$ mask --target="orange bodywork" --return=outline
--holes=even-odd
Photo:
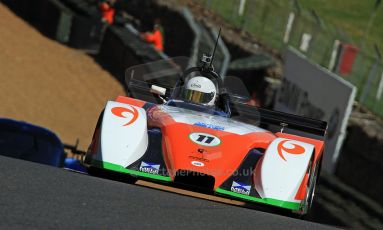
[[[209,175],[215,178],[214,190],[225,182],[239,167],[248,154],[249,150],[256,148],[267,149],[271,142],[277,138],[283,138],[300,141],[311,144],[315,146],[315,154],[314,163],[323,155],[324,145],[324,141],[283,133],[259,132],[255,132],[243,135],[223,131],[194,125],[187,124],[175,121],[170,115],[163,111],[158,106],[154,106],[147,111],[148,121],[148,128],[160,127],[162,134],[162,150],[165,163],[170,176],[173,181],[178,170],[183,170],[192,171]],[[220,144],[215,146],[205,146],[197,144],[188,137],[192,133],[204,133],[220,138]],[[145,105],[144,101],[139,100],[127,97],[119,96],[115,101],[141,107]],[[295,198],[298,200],[304,199],[307,188],[308,174],[303,179]],[[294,149],[283,149],[291,154],[302,154],[302,147],[296,145]],[[191,163],[197,161],[203,163],[203,167]],[[281,147],[283,147],[283,141]]]
[[[262,132],[252,133],[245,135],[240,135],[198,126],[181,123],[177,123],[168,115],[157,108],[153,108],[148,112],[149,120],[149,126],[161,128],[163,135],[162,145],[163,147],[164,159],[168,169],[171,178],[174,178],[178,170],[187,170],[201,173],[213,176],[215,180],[214,190],[223,183],[227,178],[231,176],[244,160],[250,149],[257,148],[261,148],[266,149],[269,144],[276,138],[271,132]],[[202,146],[194,142],[188,137],[192,133],[204,133],[212,135],[219,138],[221,142],[218,146]],[[200,167],[192,164],[194,160],[204,163],[204,167]]]
[[[144,101],[132,98],[123,96],[118,96],[115,101],[117,102],[126,104],[135,106],[139,107],[143,107],[144,106],[146,102],[144,102]]]
[[[307,188],[308,180],[310,175],[307,172],[305,176],[306,177],[304,177],[300,186],[295,197],[296,200],[303,200],[305,197],[307,192]]]

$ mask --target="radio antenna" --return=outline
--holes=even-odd
[[[221,31],[221,27],[220,26],[217,38],[215,44],[211,60],[209,67],[209,69],[212,65],[214,59],[215,53],[218,43],[220,36]]]

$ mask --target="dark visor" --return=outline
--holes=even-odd
[[[185,89],[184,94],[184,98],[189,101],[195,103],[201,104],[205,104],[209,102],[213,99],[214,95],[214,93],[213,92],[209,93],[204,93],[199,91],[187,89]]]

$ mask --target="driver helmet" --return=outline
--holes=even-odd
[[[191,102],[196,104],[200,104],[210,106],[214,106],[215,104],[216,97],[217,93],[217,89],[215,84],[208,78],[201,76],[196,76],[187,81],[184,91],[183,95],[184,99]]]

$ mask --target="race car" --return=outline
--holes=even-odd
[[[144,179],[167,183],[172,183],[201,188],[219,195],[241,200],[269,205],[289,210],[299,215],[305,215],[311,207],[314,195],[325,144],[326,122],[246,105],[242,97],[230,93],[225,85],[225,81],[214,70],[206,55],[201,66],[184,69],[173,60],[166,60],[129,68],[126,73],[130,97],[120,96],[112,101],[108,101],[98,120],[91,143],[84,159],[84,163],[90,173],[111,172],[132,179]],[[161,79],[174,83],[173,87],[165,87]]]

